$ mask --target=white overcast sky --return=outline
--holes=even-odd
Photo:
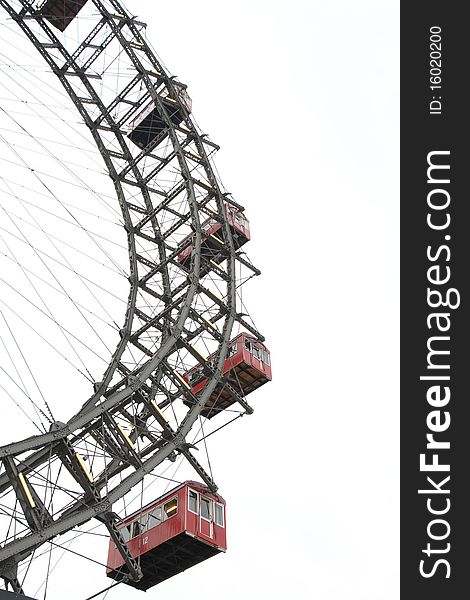
[[[291,597],[300,600],[393,600],[398,598],[398,197],[399,1],[289,0],[188,1],[127,0],[126,7],[148,24],[147,35],[168,70],[188,85],[197,124],[222,148],[215,160],[225,186],[246,209],[253,237],[246,252],[263,273],[244,287],[244,299],[272,354],[273,380],[249,398],[256,411],[212,438],[210,451],[214,476],[227,503],[228,551],[148,591],[147,598],[206,600],[277,599]],[[132,600],[144,596],[127,586],[119,586],[108,594],[108,600]],[[77,559],[77,570],[86,577],[86,564]],[[96,591],[110,584],[104,576],[96,584]],[[69,590],[70,574],[64,573],[64,586]]]

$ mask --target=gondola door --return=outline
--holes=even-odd
[[[213,526],[213,515],[212,500],[202,495],[201,494],[200,501],[200,537],[212,540],[214,535]]]

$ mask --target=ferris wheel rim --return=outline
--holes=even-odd
[[[66,425],[62,424],[49,433],[33,436],[19,442],[0,446],[0,458],[19,454],[28,449],[34,449],[46,443],[52,442],[65,437],[78,429],[90,419],[112,407],[115,403],[111,402],[103,404],[103,408],[97,408],[91,413],[85,408],[100,398],[103,385],[99,390],[88,399],[83,407],[73,416],[69,420]],[[201,235],[200,230],[200,223],[196,212],[196,231],[193,270],[190,275],[190,279],[199,279]],[[164,350],[156,351],[157,357],[142,371],[151,373],[176,341],[179,336],[173,336],[173,343],[167,343]],[[120,200],[121,184],[116,174],[113,175],[114,183],[119,187],[117,193],[119,202],[125,221],[125,229],[132,229],[128,215],[128,211]],[[43,57],[48,57],[47,53],[40,47],[40,43],[30,37],[31,33],[24,21],[13,16],[25,33],[29,34],[30,39]],[[135,296],[137,287],[132,279],[126,313],[135,309]],[[136,260],[136,253],[135,244],[129,241],[129,249],[131,273],[135,270]],[[161,104],[161,100],[155,92],[148,76],[144,74],[144,80],[153,100]],[[129,396],[138,389],[134,380],[133,384],[128,386],[127,390],[119,394],[117,402],[125,395]],[[110,0],[111,4],[115,7],[118,14],[127,14],[122,4],[114,0]],[[104,14],[110,14],[101,0],[92,0],[96,7]],[[125,345],[124,338],[117,347],[110,363],[115,363],[120,351]],[[103,158],[108,159],[109,155],[103,148],[101,140],[94,140]],[[54,71],[70,95],[69,89],[67,89],[66,79],[56,66]],[[174,137],[174,126],[163,108],[169,131],[170,137]],[[10,3],[6,0],[0,0],[0,5],[12,15],[15,13],[10,10]],[[230,230],[227,227],[227,236],[232,247],[233,256],[233,242]],[[75,105],[84,108],[84,104],[75,96]],[[194,197],[193,185],[189,174],[188,179],[191,190],[191,196]],[[125,146],[123,134],[116,128],[121,142]],[[39,24],[45,29],[51,31],[43,19]],[[188,173],[186,159],[181,151],[181,158]],[[128,236],[134,243],[134,236],[132,231],[128,231]],[[192,130],[196,133],[196,129],[186,114],[187,122],[191,123]],[[193,296],[197,284],[193,283],[190,289]],[[214,177],[214,182],[221,198],[222,194]],[[28,0],[20,0],[25,7],[30,4]],[[230,262],[231,271],[234,266],[234,259],[232,255]],[[59,45],[60,41],[54,35],[54,44]],[[106,113],[105,107],[101,105],[102,115]],[[228,343],[230,330],[224,337]],[[149,46],[146,52],[153,53]],[[133,56],[134,61],[138,64],[137,57]],[[171,76],[168,81],[171,87]],[[205,153],[201,143],[201,151]],[[181,327],[175,327],[176,332]],[[109,379],[107,375],[104,380]],[[130,320],[126,316],[126,321]]]
[[[180,339],[196,293],[200,287],[202,230],[192,175],[184,152],[179,143],[172,120],[137,54],[124,39],[102,0],[91,0],[102,16],[108,20],[117,40],[129,55],[137,72],[141,71],[142,79],[152,100],[161,111],[187,187],[191,218],[194,231],[192,258],[184,300],[179,308],[178,317],[165,333],[161,344],[151,358],[128,377],[125,384],[106,396],[107,386],[118,366],[119,359],[129,342],[132,321],[135,311],[139,282],[137,278],[137,252],[135,244],[135,232],[118,175],[98,131],[88,124],[95,142],[112,178],[125,223],[131,272],[130,287],[122,336],[105,373],[95,392],[65,424],[57,422],[47,433],[29,437],[0,447],[0,459],[11,459],[27,452],[37,451],[24,460],[39,460],[47,447],[53,447],[109,411],[139,392],[147,379],[162,363]],[[110,510],[113,503],[123,496],[175,450],[185,445],[185,438],[198,418],[206,402],[222,378],[222,367],[226,354],[233,325],[238,316],[236,312],[235,247],[224,204],[226,199],[212,170],[202,137],[192,121],[184,104],[180,101],[180,107],[185,117],[185,123],[193,137],[211,185],[215,192],[215,199],[223,225],[224,238],[228,245],[227,268],[227,295],[223,331],[219,333],[217,359],[211,370],[210,380],[202,393],[194,402],[171,439],[101,500],[94,505],[78,509],[72,514],[48,526],[47,540]],[[29,0],[18,0],[25,12],[21,17],[12,8],[9,0],[0,0],[0,5],[10,14],[43,57],[50,58],[49,53],[34,36],[24,15],[31,14],[30,22],[36,23],[52,40],[58,50],[66,56],[67,51],[45,20],[38,17]],[[20,556],[38,546],[39,541],[44,540],[44,531],[37,531],[11,542],[0,550],[0,563],[12,557]],[[75,94],[71,94],[66,73],[51,62],[50,66],[61,82],[86,122],[86,107]],[[108,0],[110,5],[126,19],[127,25],[139,41],[143,39],[133,19],[117,0]],[[99,97],[93,96],[93,86],[86,86],[87,75],[76,70],[91,98],[99,108],[109,124],[109,115]],[[130,153],[127,151],[129,167],[136,173],[143,197],[149,193]],[[117,125],[110,126],[126,156],[127,142]],[[178,97],[173,79],[166,74],[168,88]],[[140,49],[158,62],[146,41]],[[66,58],[67,69],[76,68],[71,55]],[[166,258],[166,249],[161,244],[158,249]],[[168,273],[168,265],[164,264],[162,278]],[[5,475],[0,475],[0,484],[6,480]]]

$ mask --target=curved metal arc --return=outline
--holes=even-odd
[[[138,272],[135,237],[129,211],[120,180],[110,156],[85,107],[69,84],[61,66],[53,61],[33,33],[21,19],[14,17],[15,13],[12,8],[9,11],[55,73],[58,77],[88,126],[101,153],[115,186],[127,230],[130,260],[131,284],[125,323],[121,331],[123,335],[99,387],[95,393],[82,407],[80,411],[97,402],[107,386],[127,345],[134,315],[138,281],[131,275]],[[47,24],[41,19],[39,23],[41,27],[49,36],[54,44],[61,52],[68,68],[72,68],[81,75],[81,79],[94,103],[99,108],[103,118],[107,120],[115,135],[123,153],[129,164],[133,163],[132,156],[122,134],[116,124],[112,121],[108,112],[86,77],[78,67],[74,59],[65,49]],[[131,168],[141,191],[155,230],[156,216],[152,215],[153,209],[149,193],[144,184],[144,180],[139,170],[134,163]],[[169,296],[170,287],[168,269],[165,264],[162,275],[165,295]],[[99,6],[104,19],[113,29],[115,35],[119,28],[114,28],[114,21],[103,5]],[[159,256],[165,255],[165,247],[163,241],[157,241]],[[8,3],[2,0],[1,5],[8,9]],[[172,127],[172,121],[167,117],[168,125]],[[23,5],[29,5],[25,0],[21,0]],[[183,156],[181,148],[178,153]]]
[[[0,456],[10,456],[34,449],[63,438],[72,433],[131,395],[135,390],[135,382],[123,390],[115,394],[103,404],[98,405],[98,410],[89,410],[90,406],[96,404],[103,392],[103,388],[110,379],[126,347],[127,341],[124,337],[119,343],[99,390],[89,399],[76,415],[69,420],[66,426],[50,433],[31,437],[19,442],[0,447]],[[50,56],[41,46],[39,41],[23,21],[14,17],[15,13],[6,0],[0,0],[0,4],[9,12],[58,76],[61,82],[88,125],[113,180],[128,231],[128,237],[130,248],[131,272],[137,273],[137,264],[135,242],[132,225],[123,190],[117,173],[98,132],[93,129],[88,113],[56,63],[53,62]],[[186,161],[173,129],[173,125],[166,112],[159,98],[158,99],[162,108],[176,148],[181,161],[180,166],[185,170],[190,202],[193,208],[193,219],[196,223],[195,257],[192,276],[193,282],[189,287],[175,329],[179,334],[169,336],[164,345],[164,352],[158,352],[141,372],[147,375],[138,379],[143,383],[148,375],[152,372],[169,352],[181,333],[197,288],[193,280],[199,280],[201,234],[194,188]],[[125,328],[129,331],[134,313],[138,286],[136,281],[131,281],[130,299],[128,305]],[[107,111],[91,85],[87,85],[86,77],[84,77],[88,92],[103,113]],[[70,66],[79,70],[72,58],[62,46],[64,56]],[[122,134],[116,131],[121,147],[130,155]],[[58,38],[50,31],[54,44],[61,45]],[[104,6],[99,3],[108,18],[111,18]],[[147,77],[147,85],[152,85]],[[25,0],[20,0],[25,4]]]
[[[181,168],[186,175],[190,203],[193,209],[193,219],[196,223],[195,258],[191,275],[192,283],[189,288],[176,327],[178,334],[169,337],[170,345],[166,343],[164,354],[158,351],[141,372],[145,376],[138,378],[142,383],[168,353],[182,331],[182,321],[186,320],[192,300],[197,290],[195,280],[199,280],[201,232],[193,185],[188,165],[175,133],[173,125],[162,102],[156,93],[148,76],[144,74],[143,78],[150,93],[165,117],[174,148],[177,150]],[[82,416],[83,407],[77,415],[69,420],[67,426],[50,433],[31,437],[19,442],[0,447],[0,456],[9,456],[38,448],[43,445],[65,437],[131,395],[135,389],[135,383],[114,394],[94,410],[86,410]],[[234,270],[234,250],[232,236],[223,206],[223,195],[210,168],[204,146],[187,114],[185,107],[181,105],[195,134],[195,141],[206,163],[204,167],[209,179],[217,192],[217,199],[223,215],[226,239],[229,243],[231,258],[229,262],[230,272]],[[124,195],[114,167],[98,133],[92,129],[92,133],[109,170],[116,175],[114,180],[127,217],[126,221],[131,229],[130,218],[125,202]],[[53,69],[58,66],[50,60],[49,54],[42,49],[40,43],[28,27],[20,20],[19,24]],[[82,107],[81,113],[85,121],[89,121],[88,114],[64,76],[59,74],[61,81],[76,105]],[[144,71],[142,65],[131,48],[125,48],[138,71]],[[104,16],[112,22],[112,17],[100,0],[93,0]],[[229,286],[230,304],[234,304],[235,299],[233,277],[229,275]],[[226,322],[222,336],[227,345],[233,323],[233,320],[230,325]],[[89,93],[96,101],[102,112],[106,110],[97,96],[92,86],[88,86]],[[97,392],[86,404],[87,407],[98,400],[101,394]],[[69,54],[67,55],[68,65],[78,68]],[[116,36],[123,42],[120,30],[113,25]],[[125,10],[118,3],[113,1],[113,5],[123,14]],[[133,265],[137,269],[135,257],[135,240],[133,240]],[[119,346],[121,355],[125,348],[126,340],[122,340]],[[161,66],[147,47],[148,52],[161,70]],[[6,0],[0,0],[0,5],[10,8]],[[119,139],[121,145],[127,149],[124,139]],[[141,38],[139,30],[134,27],[136,36]],[[175,91],[173,84],[169,78],[168,85]],[[59,40],[54,36],[54,43],[60,44]],[[225,349],[219,353],[225,356],[226,344]],[[198,410],[195,405],[192,410]],[[135,305],[135,294],[133,298]],[[25,0],[20,0],[25,4]]]
[[[204,161],[203,165],[209,181],[216,192],[217,203],[224,222],[224,238],[229,243],[230,256],[228,260],[228,317],[225,321],[214,378],[205,390],[198,403],[190,409],[178,431],[186,435],[196,420],[206,402],[219,380],[223,363],[225,359],[231,332],[235,318],[236,291],[235,286],[235,250],[232,233],[228,222],[228,218],[224,206],[224,197],[210,166],[209,160],[203,143],[185,107],[180,100],[171,78],[165,83],[173,93],[173,98],[177,99],[186,121],[193,133],[193,137],[199,152]],[[154,100],[166,117],[174,148],[179,147],[179,143],[175,134],[173,124],[167,116],[165,107],[156,93],[149,78],[136,54],[131,48],[125,47],[127,53],[136,68],[141,71],[148,90]],[[129,21],[127,25],[141,46],[141,51],[145,51],[147,56],[158,70],[164,71],[148,46],[145,40],[129,15],[127,15]],[[121,13],[127,14],[117,0],[110,0],[112,5]],[[115,35],[120,38],[123,47],[123,40],[122,31],[115,29]],[[106,10],[101,0],[92,0],[101,9]],[[184,169],[188,169],[184,153],[179,154],[184,162]],[[196,259],[200,262],[200,251],[197,247]],[[197,234],[201,233],[198,226]],[[207,388],[212,388],[209,394]]]
[[[0,560],[13,556],[20,556],[48,540],[110,509],[110,505],[121,498],[184,442],[185,437],[198,417],[199,413],[220,380],[221,369],[224,361],[235,316],[235,293],[234,276],[235,254],[233,240],[224,208],[224,199],[214,176],[202,143],[186,112],[187,121],[195,133],[196,142],[204,159],[204,168],[210,181],[215,189],[218,206],[224,221],[224,231],[230,252],[228,263],[229,282],[228,301],[228,315],[225,321],[217,360],[215,373],[197,402],[188,412],[177,432],[176,437],[159,450],[112,490],[104,501],[90,507],[78,509],[74,515],[60,518],[52,525],[41,531],[12,542],[6,547],[0,550]],[[195,249],[191,273],[189,277],[190,284],[176,323],[168,337],[156,353],[139,371],[137,379],[123,389],[116,391],[100,404],[88,406],[80,413],[71,418],[66,426],[50,433],[32,437],[0,448],[0,456],[11,456],[33,450],[54,443],[87,425],[96,418],[126,401],[145,382],[171,350],[181,335],[186,320],[190,312],[192,300],[197,292],[201,260],[201,233],[197,203],[190,171],[180,147],[178,157],[181,169],[185,175],[193,220],[196,224]],[[149,92],[160,107],[168,125],[169,134],[174,147],[178,147],[179,142],[165,108],[153,89],[150,79],[144,74],[145,82]],[[141,64],[134,54],[134,63],[136,67]],[[6,6],[5,0],[0,0],[0,5]],[[99,0],[94,0],[95,5],[102,4]],[[29,4],[22,0],[23,6]],[[118,2],[111,3],[120,6]],[[37,455],[45,451],[40,450]]]

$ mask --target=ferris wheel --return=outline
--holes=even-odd
[[[0,424],[0,576],[14,592],[45,595],[52,575],[63,556],[88,559],[117,583],[145,589],[225,549],[225,501],[218,494],[207,445],[208,438],[245,414],[253,413],[246,396],[271,379],[270,354],[242,300],[242,285],[260,273],[245,254],[251,228],[244,209],[223,187],[212,160],[219,147],[196,125],[186,84],[171,76],[147,41],[146,26],[115,0],[0,0],[0,213],[0,390],[4,418]],[[185,514],[179,538],[162,533]],[[87,542],[91,537],[98,554],[91,556]],[[171,547],[172,568],[165,556]]]

